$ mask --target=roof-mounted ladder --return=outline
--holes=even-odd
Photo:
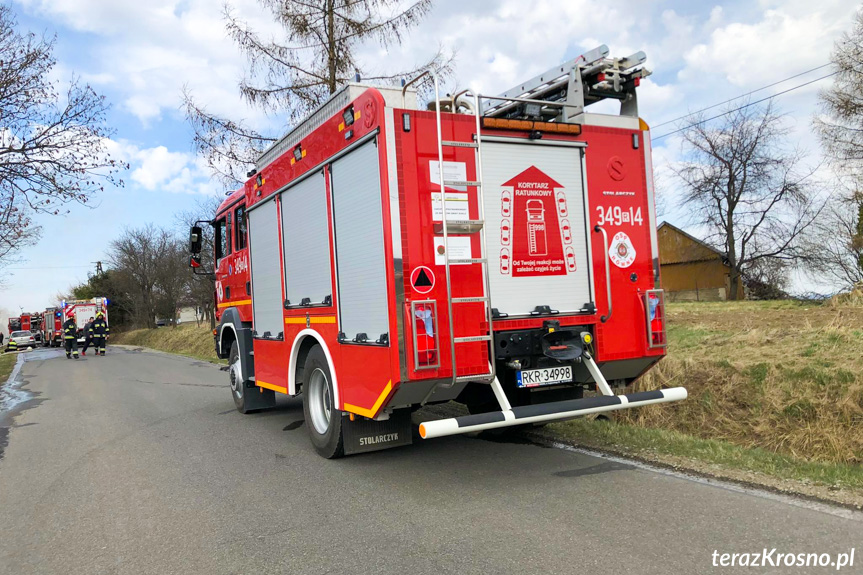
[[[518,118],[577,123],[586,106],[599,101],[611,98],[621,101],[621,115],[637,117],[637,102],[635,90],[641,79],[650,75],[650,70],[641,66],[646,60],[646,54],[640,51],[624,58],[608,58],[609,47],[602,45],[545,72],[500,94],[498,98],[483,103],[481,114],[487,117]],[[555,102],[559,106],[549,106]]]

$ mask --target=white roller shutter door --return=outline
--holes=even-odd
[[[275,201],[269,200],[262,205],[253,209],[248,212],[250,249],[250,266],[252,289],[253,317],[253,327],[258,337],[263,337],[267,331],[272,338],[283,332],[283,304],[281,280],[281,266],[279,248],[277,207]]]
[[[299,306],[304,299],[308,298],[313,306],[322,304],[327,296],[332,296],[329,232],[325,180],[322,173],[316,173],[283,192],[281,199],[285,273],[287,298],[292,306]]]
[[[363,332],[373,342],[389,331],[386,276],[378,151],[376,142],[370,141],[332,163],[332,193],[334,216],[340,328],[349,342]]]

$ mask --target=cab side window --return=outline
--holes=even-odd
[[[217,261],[224,257],[230,253],[230,237],[228,232],[226,219],[224,217],[216,221],[215,228],[215,260]]]
[[[245,206],[241,206],[236,208],[234,216],[235,242],[235,250],[241,250],[246,248],[247,244],[247,224],[245,216]]]

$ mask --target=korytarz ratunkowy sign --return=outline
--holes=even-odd
[[[572,227],[568,217],[567,201],[563,186],[535,166],[531,166],[502,185],[500,194],[501,228],[500,274],[519,277],[565,275],[576,271],[576,259],[572,239]]]

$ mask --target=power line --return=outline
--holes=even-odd
[[[715,116],[695,122],[678,129],[653,138],[651,139],[655,141],[680,132],[690,128],[713,120],[729,114],[746,108],[759,103],[769,100],[819,81],[834,76],[840,72],[836,71],[829,74],[801,84],[761,99],[746,104],[735,109],[729,110]]]
[[[744,94],[727,100],[701,109],[651,127],[654,129],[669,124],[675,123],[680,120],[694,115],[726,104],[738,99],[750,96],[753,94],[804,75],[831,65],[831,63],[827,63],[772,83]]]
[[[90,268],[90,265],[77,265],[75,266],[50,266],[16,267],[10,267],[4,269],[11,270],[30,270],[53,269],[57,269]]]

